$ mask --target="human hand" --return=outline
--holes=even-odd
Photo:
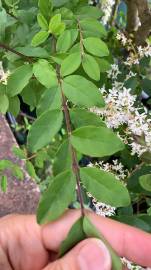
[[[80,216],[80,212],[76,210],[69,210],[58,220],[41,227],[37,225],[35,216],[11,215],[5,217],[0,220],[0,270],[79,270],[101,270],[111,270],[111,260],[108,250],[100,240],[92,239],[87,239],[81,242],[62,258],[56,261],[56,256],[61,242],[64,240],[72,225]],[[151,267],[151,235],[140,230],[111,220],[110,219],[98,216],[90,212],[86,213],[93,223],[102,233],[119,255],[146,267]]]

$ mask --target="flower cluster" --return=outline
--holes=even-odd
[[[10,73],[9,71],[7,72],[4,71],[3,65],[1,61],[0,62],[0,83],[7,84],[7,80]]]
[[[101,8],[104,14],[101,20],[104,25],[106,25],[108,22],[111,16],[113,5],[114,7],[115,1],[116,0],[102,0],[101,3]]]
[[[149,270],[151,270],[151,268],[147,267],[149,268],[144,268],[140,266],[136,265],[130,261],[125,258],[123,258],[121,259],[123,264],[127,269],[132,270],[146,270],[144,269]]]

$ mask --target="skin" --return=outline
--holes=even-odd
[[[80,269],[75,267],[61,267],[62,262],[67,262],[67,265],[72,265],[74,262],[74,257],[77,256],[78,249],[76,246],[74,249],[71,256],[66,255],[65,258],[56,261],[57,252],[61,243],[66,237],[72,225],[80,216],[80,212],[77,210],[68,210],[60,219],[44,226],[39,226],[36,222],[35,216],[29,215],[9,215],[0,219],[0,270],[40,270],[59,269],[57,270],[66,269]],[[103,217],[97,216],[93,213],[87,211],[87,214],[93,223],[100,231],[110,243],[120,256],[123,256],[136,263],[145,267],[151,267],[151,235],[140,230]],[[58,267],[55,269],[55,264],[59,262]],[[84,240],[83,242],[80,247],[81,248],[84,244]],[[93,245],[95,240],[90,243]],[[91,240],[85,240],[86,242]]]

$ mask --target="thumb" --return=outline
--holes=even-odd
[[[62,258],[48,265],[44,270],[95,270],[111,270],[111,258],[108,250],[105,245],[102,241],[97,239],[91,238],[92,239],[87,239],[81,242]]]

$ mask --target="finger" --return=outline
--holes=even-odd
[[[110,255],[106,247],[103,242],[97,239],[87,239],[81,242],[62,258],[55,262],[48,265],[44,270],[73,270],[111,270],[111,260]]]
[[[3,250],[3,248],[2,250],[0,246],[0,269],[5,270],[13,270],[10,265],[7,257]]]
[[[91,212],[87,212],[87,214],[91,220],[91,221],[105,237],[109,241],[112,246],[118,253],[122,258],[122,256],[138,264],[149,267],[151,266],[151,235],[136,228],[114,221],[110,219],[98,216]],[[76,210],[69,210],[58,220],[46,225],[42,229],[42,234],[43,242],[46,248],[52,250],[57,251],[61,243],[66,237],[71,227],[80,216],[80,211]]]

